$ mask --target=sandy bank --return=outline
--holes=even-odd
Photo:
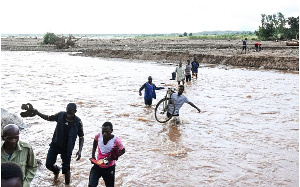
[[[176,63],[180,61],[186,61],[186,59],[196,57],[200,63],[216,64],[262,68],[268,69],[285,70],[299,71],[299,46],[286,46],[286,42],[261,41],[263,50],[259,52],[254,52],[254,43],[257,41],[248,41],[248,47],[247,54],[241,54],[242,43],[241,41],[233,40],[191,40],[183,38],[177,39],[86,39],[88,38],[80,39],[77,43],[77,47],[64,50],[57,50],[53,45],[40,45],[43,39],[35,38],[1,38],[1,50],[22,51],[55,51],[82,52],[76,55],[110,58],[118,58],[156,61],[164,63]]]

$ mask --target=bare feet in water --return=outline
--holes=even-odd
[[[56,166],[58,171],[55,175],[54,173],[54,181],[53,179],[54,184],[58,184],[59,180],[58,178],[59,178],[60,167],[58,166]]]

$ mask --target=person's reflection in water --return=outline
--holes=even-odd
[[[169,130],[167,134],[169,138],[172,142],[178,142],[179,138],[180,140],[181,134],[179,130],[177,125],[169,125]]]

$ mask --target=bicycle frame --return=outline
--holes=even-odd
[[[164,98],[166,102],[163,103],[164,112],[168,109],[169,101],[171,101],[171,98],[172,94],[176,92],[174,91],[177,89],[173,88],[168,88],[168,89]],[[169,98],[170,100],[166,100]]]

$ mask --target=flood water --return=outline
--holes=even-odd
[[[203,111],[200,113],[188,104],[184,104],[180,111],[181,124],[177,125],[171,123],[161,124],[154,119],[154,106],[164,95],[166,90],[159,90],[151,108],[145,107],[143,97],[138,94],[139,87],[146,82],[149,75],[153,76],[153,81],[157,86],[176,87],[176,82],[169,79],[176,66],[159,64],[155,62],[71,56],[67,53],[27,52],[6,52],[1,52],[1,107],[19,115],[21,111],[21,104],[30,103],[43,114],[51,115],[63,110],[70,101],[78,104],[77,114],[82,120],[84,127],[85,141],[81,159],[76,161],[75,154],[78,149],[78,138],[73,153],[71,164],[71,186],[87,186],[91,166],[90,160],[94,135],[101,131],[102,124],[106,121],[112,122],[114,126],[113,134],[121,138],[126,150],[125,154],[118,159],[116,166],[116,186],[128,187],[151,186],[185,187],[204,186],[299,186],[299,73],[234,68],[214,67],[207,66],[200,68],[198,80],[193,79],[191,83],[186,85],[184,95]],[[30,127],[21,132],[20,139],[31,143],[38,159],[43,163],[31,185],[35,187],[52,186],[53,174],[44,167],[46,156],[56,123],[46,121],[36,116],[32,118],[24,118],[24,122]],[[64,175],[60,174],[58,186],[64,186]],[[105,185],[101,178],[98,186]],[[59,155],[57,163],[62,163]]]

